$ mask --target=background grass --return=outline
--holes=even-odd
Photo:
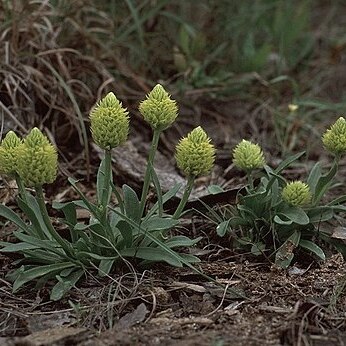
[[[316,123],[323,127],[325,118],[334,116],[345,108],[345,83],[340,74],[346,70],[344,63],[346,32],[342,30],[344,1],[246,0],[242,1],[144,0],[98,1],[94,0],[14,1],[0,0],[0,53],[3,58],[0,62],[0,110],[4,130],[15,127],[22,134],[35,125],[45,129],[63,150],[75,146],[83,149],[88,161],[88,111],[97,99],[112,89],[135,115],[134,121],[141,121],[135,110],[140,99],[158,82],[164,83],[183,106],[180,120],[184,121],[184,108],[193,110],[200,105],[202,114],[217,114],[230,123],[238,117],[225,110],[240,102],[246,111],[246,122],[238,128],[239,136],[251,136],[272,146],[270,139],[278,141],[279,146],[272,150],[274,154],[286,153],[303,144],[301,138],[306,137],[305,144],[311,143],[311,135],[316,141],[319,131],[312,131]],[[297,112],[289,112],[287,107],[291,102],[300,106]]]

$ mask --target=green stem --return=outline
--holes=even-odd
[[[19,194],[23,201],[27,204],[27,199],[25,187],[22,180],[18,174],[15,174],[15,177],[19,192]]]
[[[36,195],[36,197],[44,222],[48,229],[51,235],[56,241],[64,250],[67,255],[71,254],[70,250],[64,239],[58,234],[52,225],[46,208],[44,199],[43,190],[41,185],[39,185],[35,187]]]
[[[141,196],[140,209],[140,215],[142,216],[144,211],[148,192],[151,178],[151,167],[153,167],[154,160],[158,145],[161,131],[159,130],[154,130],[153,137],[151,144],[151,147],[149,152],[148,163],[145,174],[142,192]]]
[[[195,178],[195,176],[189,176],[188,179],[185,189],[184,193],[180,202],[172,218],[174,219],[178,219],[180,216],[187,202],[192,190]]]
[[[255,191],[254,190],[254,188],[253,177],[251,169],[250,171],[247,171],[247,175],[249,187],[251,192]]]
[[[104,172],[104,181],[102,194],[101,198],[102,216],[102,221],[106,221],[107,217],[107,208],[109,200],[109,194],[111,186],[110,187],[111,175],[111,150],[105,150]]]

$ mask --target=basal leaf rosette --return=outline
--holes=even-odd
[[[185,175],[190,176],[197,176],[206,174],[212,169],[215,159],[215,149],[210,139],[204,130],[199,126],[192,131],[185,137],[181,139],[176,148],[176,152],[175,156],[177,163],[178,167],[183,171]]]
[[[146,100],[142,101],[139,106],[139,110],[143,117],[146,122],[148,122],[153,129],[156,130],[162,131],[168,128],[175,120],[178,114],[178,108],[175,100],[172,100],[170,96],[160,84],[157,84],[149,94],[147,95]]]
[[[52,183],[56,179],[57,173],[57,160],[58,158],[56,149],[42,132],[37,128],[33,128],[24,140],[22,144],[17,147],[17,171],[25,186],[30,187],[42,186],[44,184]]]
[[[304,206],[310,203],[312,197],[309,185],[301,181],[294,181],[289,183],[283,188],[282,193],[282,197],[284,201],[293,206],[300,207]]]
[[[346,152],[346,121],[343,117],[339,117],[335,123],[323,134],[322,139],[323,144],[326,149],[333,154],[338,156]]]
[[[0,148],[0,173],[10,175],[14,174],[17,170],[17,150],[20,145],[22,141],[13,131],[9,131],[4,138],[1,143]]]
[[[112,92],[111,92],[98,102],[90,112],[91,131],[94,142],[101,148],[109,150],[123,144],[127,139],[129,131],[129,117],[126,108],[122,107],[122,104]]]
[[[247,171],[251,171],[257,169],[263,168],[266,162],[263,152],[260,146],[244,139],[233,149],[233,162],[235,166],[242,170]]]

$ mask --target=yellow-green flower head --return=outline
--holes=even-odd
[[[241,169],[246,171],[250,171],[257,168],[263,168],[266,162],[264,156],[263,152],[260,146],[244,139],[233,149],[233,162],[235,166]]]
[[[175,120],[178,114],[178,108],[176,102],[170,98],[170,96],[160,84],[157,84],[153,89],[147,96],[146,100],[142,101],[139,106],[139,110],[143,117],[146,122],[148,122],[153,129],[162,131],[168,128]]]
[[[312,197],[309,186],[301,181],[294,181],[289,183],[283,188],[282,193],[282,197],[284,201],[293,206],[301,207],[309,203],[310,202]]]
[[[215,149],[210,139],[204,130],[199,126],[189,133],[186,137],[182,138],[176,147],[176,152],[175,156],[177,163],[178,167],[188,176],[196,176],[203,175],[207,173],[212,169],[215,159]]]
[[[54,182],[57,174],[57,153],[56,149],[42,132],[37,128],[33,128],[24,140],[22,144],[18,146],[17,153],[17,171],[25,186],[32,187]]]
[[[18,146],[22,143],[21,139],[12,131],[9,131],[4,138],[1,143],[0,148],[0,172],[4,174],[15,174],[17,167],[17,150]]]
[[[94,106],[90,113],[91,131],[93,139],[100,148],[109,150],[123,144],[127,139],[129,131],[129,117],[126,108],[122,107],[122,104],[112,92],[110,92]]]
[[[325,148],[332,153],[338,155],[342,154],[346,152],[346,121],[343,117],[339,117],[339,119],[326,131],[322,137],[322,141],[324,145]]]

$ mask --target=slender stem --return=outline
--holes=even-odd
[[[140,214],[142,217],[145,207],[145,205],[150,183],[151,177],[150,171],[153,166],[155,156],[158,145],[160,135],[161,131],[159,130],[154,130],[153,137],[151,144],[151,147],[149,152],[148,163],[146,169],[143,186],[141,197],[140,206]]]
[[[18,174],[16,172],[15,176],[16,182],[18,187],[19,193],[20,196],[25,203],[27,203],[27,199],[25,187],[22,180]]]
[[[251,192],[253,192],[254,188],[253,178],[252,171],[253,170],[249,170],[248,172],[247,170],[247,175],[249,187]]]
[[[187,202],[192,190],[195,178],[195,176],[189,176],[188,179],[185,189],[184,193],[180,202],[172,218],[174,219],[178,219],[180,216]]]
[[[67,254],[70,254],[70,250],[67,245],[63,238],[59,235],[52,225],[46,208],[44,199],[43,190],[41,185],[39,185],[35,187],[36,194],[36,198],[38,202],[40,210],[41,213],[44,221],[51,235]]]
[[[102,194],[101,198],[102,216],[102,220],[106,222],[107,216],[107,208],[109,200],[109,194],[111,186],[110,187],[111,175],[111,150],[105,150],[104,172],[104,180]]]

